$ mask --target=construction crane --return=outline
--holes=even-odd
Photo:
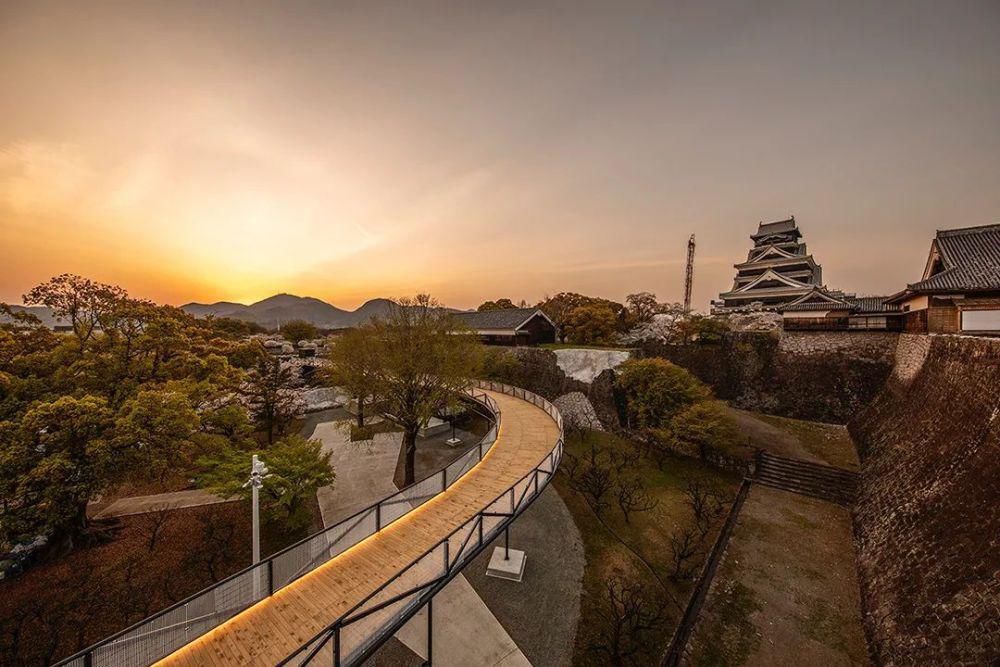
[[[691,304],[693,281],[693,268],[695,249],[695,235],[691,234],[688,242],[687,257],[685,279],[684,306],[684,312],[688,314],[691,310]]]

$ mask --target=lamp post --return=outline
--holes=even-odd
[[[252,493],[252,556],[253,564],[256,565],[260,560],[259,499],[259,490],[263,485],[263,481],[268,475],[268,468],[258,457],[255,453],[252,457],[251,474],[244,487],[250,486]],[[254,596],[258,598],[260,589],[259,573],[255,573],[254,580]]]

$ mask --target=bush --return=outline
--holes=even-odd
[[[680,451],[697,452],[697,456],[703,461],[715,459],[714,453],[728,451],[739,438],[739,432],[735,423],[719,403],[708,401],[703,401],[690,406],[672,418],[670,426],[670,435]]]
[[[627,427],[634,429],[658,429],[668,426],[675,415],[696,402],[706,400],[711,395],[708,389],[687,371],[665,360],[655,359],[631,359],[620,365],[616,386],[625,399]]]

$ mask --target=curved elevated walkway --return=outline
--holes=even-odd
[[[339,618],[355,609],[444,540],[455,541],[451,557],[458,562],[474,529],[465,534],[460,531],[505,493],[510,492],[510,507],[516,506],[514,487],[555,449],[561,433],[558,425],[546,411],[524,400],[495,391],[487,392],[499,405],[503,418],[497,441],[481,461],[451,487],[368,538],[281,589],[160,661],[159,665],[198,666],[271,665],[283,662],[313,640]],[[331,664],[331,646],[322,648],[323,664]],[[295,656],[294,663],[307,656],[303,653]],[[449,563],[447,547],[444,551],[445,563]],[[364,620],[377,620],[377,612]]]

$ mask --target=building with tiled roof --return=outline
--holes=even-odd
[[[793,216],[785,220],[759,224],[757,232],[750,236],[754,246],[748,251],[747,261],[734,265],[736,273],[732,289],[719,295],[719,300],[713,303],[713,312],[722,313],[750,309],[776,310],[801,298],[822,285],[822,269],[808,252]]]
[[[908,285],[904,290],[889,298],[888,303],[898,306],[903,313],[904,329],[909,332],[1000,334],[1000,224],[987,225],[938,231],[932,243],[921,279]]]
[[[556,325],[538,308],[514,308],[505,309],[454,313],[454,317],[466,327],[476,332],[484,343],[498,345],[533,345],[556,342]]]

